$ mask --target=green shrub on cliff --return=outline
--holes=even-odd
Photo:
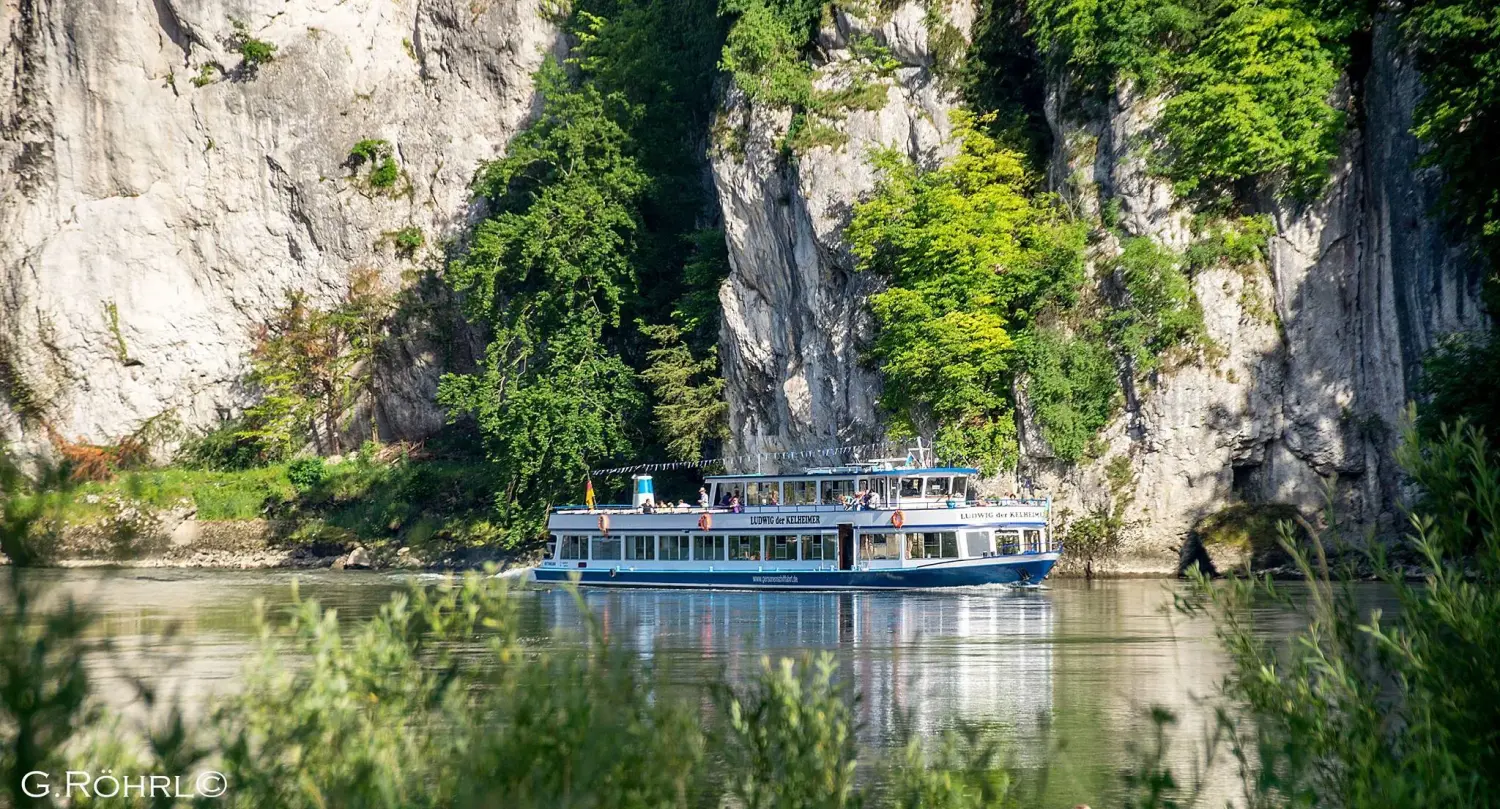
[[[1414,133],[1430,147],[1421,158],[1424,164],[1443,168],[1445,184],[1444,206],[1461,235],[1474,240],[1491,273],[1500,272],[1500,150],[1494,147],[1500,140],[1500,16],[1500,6],[1490,0],[1421,0],[1412,4],[1402,26],[1417,48],[1423,89],[1414,114]]]
[[[276,45],[255,37],[250,33],[248,24],[241,20],[231,20],[233,30],[226,43],[230,49],[240,54],[242,60],[237,72],[245,76],[253,77],[261,66],[273,60],[278,49]]]
[[[1183,257],[1146,238],[1138,237],[1125,240],[1120,256],[1114,261],[1116,275],[1127,293],[1125,303],[1107,316],[1107,323],[1111,338],[1129,362],[1135,376],[1143,378],[1168,363],[1174,351],[1195,349],[1205,339],[1203,313],[1183,269]]]
[[[1370,24],[1366,5],[1342,0],[1279,0],[1270,4],[1233,0],[1189,0],[1154,4],[1137,0],[1035,0],[1027,4],[1031,33],[1042,55],[1068,74],[1085,96],[1109,91],[1127,81],[1146,93],[1166,94],[1159,127],[1168,148],[1157,157],[1156,168],[1172,178],[1181,194],[1232,191],[1235,182],[1264,178],[1294,196],[1307,196],[1321,189],[1345,121],[1332,91],[1350,59],[1351,35]]]
[[[963,141],[957,157],[926,173],[895,153],[881,153],[872,160],[881,177],[873,196],[856,206],[847,234],[861,270],[882,273],[890,287],[870,299],[877,330],[870,354],[883,376],[882,403],[891,413],[898,432],[933,431],[940,456],[974,463],[989,472],[1017,461],[1015,413],[1018,382],[1055,457],[1078,461],[1119,404],[1122,376],[1145,380],[1175,356],[1197,351],[1205,342],[1202,312],[1188,278],[1188,259],[1147,239],[1127,239],[1106,284],[1084,278],[1085,227],[1055,199],[1039,192],[1021,154],[1005,147],[976,126],[990,121],[956,114],[954,135]]]
[[[856,206],[847,234],[861,270],[880,272],[891,286],[871,299],[878,331],[871,352],[884,377],[883,405],[892,413],[897,429],[911,433],[935,421],[939,456],[972,461],[988,471],[1015,463],[1012,381],[1017,371],[1014,333],[1029,327],[1042,309],[1072,300],[1082,282],[1083,229],[1056,201],[1044,196],[1031,197],[1036,181],[1025,171],[1023,155],[1005,148],[977,128],[973,119],[955,114],[955,137],[962,138],[960,153],[940,168],[924,173],[895,153],[881,153],[873,159],[881,178],[872,198]]]
[[[1324,185],[1344,127],[1344,114],[1329,103],[1348,54],[1325,39],[1318,18],[1290,4],[1284,6],[1245,4],[1214,25],[1212,32],[1173,67],[1174,90],[1165,103],[1159,125],[1169,145],[1162,165],[1181,195],[1189,195],[1206,188],[1222,188],[1246,178],[1269,177],[1294,196],[1309,197]]]

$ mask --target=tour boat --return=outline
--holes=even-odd
[[[557,507],[549,514],[549,557],[533,572],[534,581],[617,587],[813,590],[935,588],[997,584],[1036,585],[1047,576],[1061,553],[1050,532],[1050,499],[981,499],[976,496],[977,469],[917,465],[906,459],[808,470],[795,474],[729,474],[706,477],[708,503],[733,505],[657,506],[650,475],[635,475],[635,498],[631,505]]]

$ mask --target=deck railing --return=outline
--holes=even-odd
[[[995,498],[986,500],[919,502],[884,504],[873,504],[867,508],[854,504],[747,505],[742,508],[742,513],[815,513],[871,511],[897,511],[947,510],[963,508],[1002,507],[1049,507],[1049,499],[1027,498]],[[560,513],[641,514],[644,510],[629,504],[597,504],[592,508],[582,504],[553,506],[552,512]],[[654,509],[654,514],[671,514],[734,513],[731,508],[715,506],[706,508],[693,504],[686,509],[662,505]]]

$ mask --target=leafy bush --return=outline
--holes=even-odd
[[[1236,723],[1228,713],[1220,723],[1245,780],[1261,806],[1433,807],[1497,805],[1500,785],[1500,680],[1494,673],[1500,654],[1500,473],[1482,432],[1457,424],[1427,444],[1408,433],[1401,465],[1430,500],[1412,520],[1409,548],[1416,553],[1423,581],[1411,584],[1401,570],[1388,566],[1378,546],[1370,559],[1401,607],[1391,618],[1361,606],[1350,586],[1350,571],[1332,569],[1323,546],[1345,544],[1336,534],[1301,547],[1287,526],[1282,543],[1311,585],[1310,603],[1292,603],[1269,578],[1214,587],[1200,581],[1199,598],[1184,605],[1191,612],[1208,611],[1216,617],[1219,635],[1235,666],[1226,684],[1229,705],[1246,705],[1253,723]],[[1311,619],[1290,643],[1269,641],[1261,628],[1267,602]]]
[[[1169,144],[1164,167],[1181,196],[1207,188],[1223,188],[1244,178],[1269,177],[1279,180],[1292,195],[1307,198],[1322,189],[1344,127],[1344,115],[1328,103],[1343,68],[1338,55],[1325,46],[1317,20],[1293,6],[1245,5],[1235,9],[1176,69],[1176,92],[1166,101],[1159,125]]]
[[[395,186],[400,177],[400,170],[393,157],[388,156],[381,159],[370,172],[368,179],[370,186],[377,189],[389,189]]]
[[[1148,93],[1165,91],[1168,95],[1159,126],[1169,148],[1157,159],[1157,168],[1172,178],[1181,194],[1226,192],[1241,180],[1266,178],[1293,195],[1307,197],[1321,189],[1346,118],[1332,103],[1333,88],[1350,58],[1350,36],[1369,27],[1369,6],[1347,0],[1289,0],[1269,4],[1232,0],[1181,0],[1156,4],[1134,0],[1037,0],[1028,4],[1031,32],[1038,47],[1070,75],[1085,95],[1103,93],[1128,80]]]
[[[851,110],[883,108],[888,94],[884,80],[900,65],[886,48],[868,37],[857,37],[849,43],[853,58],[829,66],[835,88],[821,89],[813,82],[817,75],[807,55],[820,22],[829,7],[816,0],[722,0],[721,12],[733,18],[723,49],[720,65],[751,101],[767,106],[790,108],[794,113],[782,146],[795,154],[820,146],[841,146],[847,137],[833,126]]]
[[[1120,375],[1114,354],[1106,339],[1101,324],[1085,320],[1070,334],[1055,328],[1031,329],[1020,342],[1020,353],[1025,369],[1025,394],[1048,446],[1056,458],[1070,462],[1083,459],[1099,431],[1108,423],[1121,402]]]
[[[424,246],[426,242],[425,235],[421,228],[414,226],[408,226],[396,231],[391,234],[392,241],[398,254],[409,257]]]
[[[1036,193],[1021,154],[1003,146],[960,113],[954,131],[963,144],[957,157],[925,174],[898,155],[884,152],[873,159],[881,178],[872,197],[856,206],[847,234],[860,269],[882,272],[890,288],[870,298],[877,330],[871,354],[883,376],[882,404],[892,412],[895,431],[913,435],[921,425],[933,427],[939,456],[969,461],[987,471],[1016,463],[1015,384],[1018,378],[1055,458],[1078,461],[1118,405],[1123,366],[1136,378],[1146,378],[1175,354],[1188,355],[1206,342],[1202,312],[1187,276],[1184,257],[1145,238],[1126,239],[1109,281],[1098,288],[1083,275],[1087,228],[1054,199]],[[1222,249],[1238,255],[1253,238],[1235,232],[1220,239]]]
[[[1418,429],[1426,440],[1438,440],[1443,424],[1455,424],[1461,419],[1485,431],[1486,435],[1500,436],[1500,400],[1495,393],[1500,387],[1500,340],[1491,334],[1458,333],[1446,337],[1424,357],[1422,373],[1417,386],[1419,393],[1425,400],[1419,410]]]
[[[214,82],[216,75],[222,72],[218,65],[211,63],[205,63],[200,66],[198,73],[191,79],[191,83],[196,87],[203,87]]]
[[[1424,165],[1443,167],[1445,187],[1443,206],[1462,235],[1473,238],[1491,273],[1500,272],[1500,151],[1493,147],[1500,139],[1500,59],[1500,9],[1490,0],[1422,0],[1411,4],[1402,26],[1417,49],[1423,89],[1415,111],[1413,132],[1429,146],[1421,158]]]
[[[362,139],[351,148],[346,163],[356,174],[361,167],[367,164],[370,168],[365,180],[371,188],[384,191],[394,188],[401,175],[400,168],[395,159],[393,149],[389,141],[382,139]]]
[[[324,459],[318,456],[296,458],[288,465],[287,472],[288,479],[297,491],[303,493],[309,492],[319,486],[325,480],[327,472]]]
[[[1269,241],[1275,234],[1275,225],[1269,216],[1255,216],[1228,219],[1218,216],[1209,215],[1196,217],[1193,223],[1194,239],[1183,256],[1186,270],[1192,274],[1223,264],[1239,268],[1251,266],[1268,258]]]
[[[351,148],[348,158],[348,162],[351,167],[356,168],[366,163],[375,164],[381,159],[387,157],[391,154],[391,147],[389,142],[383,139],[362,139]]]
[[[240,54],[242,61],[240,67],[241,72],[253,76],[260,66],[271,61],[276,53],[278,46],[256,38],[250,34],[248,26],[243,20],[231,20],[233,31],[227,41],[229,47]]]
[[[751,101],[780,106],[807,106],[814,97],[813,72],[802,53],[815,31],[816,22],[821,12],[821,4],[813,2],[779,2],[775,0],[725,0],[721,4],[722,13],[737,15],[726,40],[720,65]]]
[[[855,786],[856,747],[850,697],[836,680],[836,662],[826,653],[816,658],[770,660],[763,657],[755,680],[744,690],[719,686],[719,707],[728,724],[723,753],[736,764],[727,791],[737,805],[758,809],[789,806],[825,807],[830,808],[859,806]]]
[[[1116,275],[1126,291],[1126,305],[1108,317],[1110,337],[1129,361],[1136,376],[1144,377],[1162,366],[1173,349],[1197,347],[1206,337],[1202,311],[1186,275],[1182,271],[1182,257],[1147,238],[1140,237],[1125,240],[1121,254],[1115,262]]]
[[[175,463],[191,468],[218,471],[235,471],[248,469],[281,460],[282,445],[266,446],[246,436],[247,426],[242,419],[234,419],[225,422],[196,436],[191,436],[182,443],[174,459]]]

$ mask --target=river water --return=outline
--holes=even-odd
[[[1038,590],[980,589],[947,592],[827,593],[585,590],[582,600],[610,638],[655,658],[677,679],[706,681],[722,673],[739,680],[756,666],[760,657],[826,650],[838,658],[843,674],[859,692],[860,740],[872,760],[892,754],[908,733],[932,734],[963,720],[1004,738],[1010,759],[1026,770],[1048,769],[1049,790],[1059,801],[1090,800],[1097,806],[1118,789],[1119,773],[1135,760],[1127,748],[1148,738],[1144,712],[1153,705],[1168,708],[1178,717],[1170,759],[1181,772],[1191,770],[1202,751],[1213,709],[1204,700],[1213,696],[1228,664],[1207,623],[1178,616],[1171,609],[1178,582],[1139,579],[1096,582],[1057,579]],[[413,575],[324,571],[58,570],[27,573],[52,585],[51,591],[89,605],[100,618],[96,632],[112,641],[113,651],[92,660],[104,700],[129,709],[132,677],[144,677],[191,709],[233,689],[253,647],[254,605],[260,599],[272,613],[290,602],[294,578],[302,595],[337,609],[345,619],[370,615],[394,592],[409,585]],[[568,592],[527,587],[522,593],[524,631],[541,644],[580,643],[582,614]],[[1229,797],[1233,773],[1224,765],[1208,772],[1212,792]],[[1290,635],[1297,621],[1267,612],[1261,624],[1272,635]]]

